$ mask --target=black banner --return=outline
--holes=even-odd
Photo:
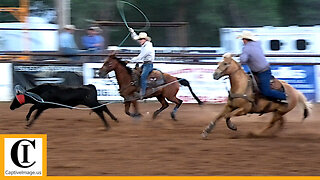
[[[83,85],[83,70],[82,65],[64,65],[55,64],[51,65],[45,64],[38,64],[34,65],[26,64],[13,64],[13,87],[18,84],[22,86],[27,89],[29,89],[42,84],[48,83],[57,84],[61,84],[71,86],[78,86]]]

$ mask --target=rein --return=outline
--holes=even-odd
[[[229,91],[229,99],[232,99],[230,100],[237,98],[242,98],[247,100],[252,103],[256,102],[255,101],[254,98],[252,98],[247,94],[246,93],[242,94],[232,93]],[[250,89],[250,85],[251,81],[252,80],[248,79],[248,83],[247,87],[246,92]]]
[[[230,76],[234,74],[238,71],[242,69],[240,66],[238,69],[230,74]],[[226,67],[226,69],[227,69],[227,68]]]
[[[254,98],[250,97],[247,93],[249,90],[251,85],[251,81],[252,81],[249,77],[247,81],[248,81],[247,87],[245,93],[241,94],[235,93],[231,93],[231,91],[227,92],[229,93],[229,99],[231,100],[237,98],[242,98],[247,100],[252,103],[256,102],[255,101]],[[235,74],[237,72],[243,68],[239,67],[236,71],[232,72],[229,76],[231,76]]]
[[[146,97],[156,92],[161,89],[166,87],[167,86],[171,85],[172,84],[180,81],[184,79],[182,77],[181,79],[173,81],[169,83],[164,84],[160,86],[153,88],[151,88],[151,92],[149,93],[145,93],[147,94],[143,97]],[[125,97],[125,101],[130,101],[139,100],[139,98],[128,98],[126,99]]]

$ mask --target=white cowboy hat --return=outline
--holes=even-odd
[[[99,33],[102,33],[104,31],[99,27],[95,26],[90,28],[94,29],[93,30]]]
[[[64,29],[75,30],[76,30],[76,27],[73,25],[66,25],[65,24]]]
[[[140,32],[137,38],[137,40],[144,39],[148,40],[146,41],[151,41],[151,37],[148,36],[146,32]]]
[[[242,31],[242,34],[237,37],[237,39],[249,39],[253,41],[257,41],[258,39],[252,32],[248,31]]]

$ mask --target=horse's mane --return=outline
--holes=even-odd
[[[242,69],[241,63],[238,62],[233,59],[233,60],[236,64],[236,65]]]
[[[225,53],[223,56],[223,58],[229,58],[233,60],[236,64],[236,65],[242,69],[241,64],[233,59],[233,55],[230,53]]]
[[[120,64],[120,65],[124,66],[128,73],[131,74],[132,74],[132,69],[131,68],[126,66],[128,64],[126,62],[121,60],[122,59],[115,56],[114,59],[116,59]]]

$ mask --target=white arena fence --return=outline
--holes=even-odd
[[[96,86],[98,93],[98,100],[105,101],[121,101],[124,99],[119,96],[117,81],[114,76],[113,72],[109,73],[109,78],[102,78],[98,76],[98,69],[102,66],[103,62],[102,56],[106,57],[106,54],[97,55],[100,60],[95,59],[94,62],[86,62],[64,61],[59,61],[60,57],[59,53],[3,53],[6,55],[26,55],[48,57],[56,57],[56,60],[42,61],[14,62],[6,61],[0,63],[0,93],[1,91],[0,101],[8,101],[12,100],[14,93],[13,88],[17,83],[27,88],[44,83],[54,83],[70,85],[92,84]],[[228,95],[228,91],[230,87],[229,80],[224,78],[215,81],[212,76],[217,66],[217,62],[221,60],[221,54],[163,54],[155,55],[161,60],[157,59],[153,67],[164,72],[180,78],[184,78],[188,80],[196,95],[203,101],[211,103],[225,103]],[[305,94],[309,101],[316,102],[320,102],[320,60],[318,64],[314,59],[318,59],[320,55],[312,54],[307,54],[303,55],[299,54],[288,54],[287,56],[283,55],[266,55],[271,63],[272,72],[274,76],[289,83],[294,87]],[[187,87],[181,86],[178,97],[186,103],[196,103],[189,91]],[[137,54],[119,54],[120,57],[129,58]],[[288,58],[292,61],[285,60],[282,63],[280,60],[272,61],[272,58]],[[206,60],[206,58],[217,58],[210,61]],[[82,54],[82,56],[92,56],[92,54]],[[130,67],[134,67],[134,64],[129,64]],[[244,66],[245,71],[248,68]],[[177,59],[169,59],[171,58],[179,58]]]

